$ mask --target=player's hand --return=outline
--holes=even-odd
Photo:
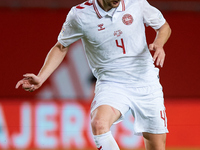
[[[153,56],[153,61],[157,63],[154,63],[158,66],[163,67],[164,62],[165,58],[165,53],[163,47],[161,47],[157,46],[153,43],[149,45],[149,50],[154,51],[155,51],[155,52]]]
[[[20,86],[22,85],[22,88],[26,91],[32,92],[39,88],[42,84],[41,83],[39,77],[33,74],[27,74],[23,75],[24,78],[22,80],[18,81],[18,82],[15,87],[16,89]]]

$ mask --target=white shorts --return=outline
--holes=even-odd
[[[146,132],[156,134],[168,133],[167,124],[167,119],[165,111],[164,101],[163,97],[162,86],[160,85],[153,85],[145,87],[134,87],[130,85],[108,82],[104,82],[97,85],[96,84],[95,92],[95,96],[93,101],[91,105],[91,112],[92,112],[98,107],[102,105],[108,105],[113,107],[121,112],[121,116],[114,124],[118,123],[118,122],[122,121],[126,113],[127,113],[130,109],[132,113],[134,118],[135,118],[133,126],[134,128],[134,132],[137,136],[142,134],[142,132]]]

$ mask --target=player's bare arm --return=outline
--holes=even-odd
[[[17,88],[22,85],[22,88],[26,91],[32,92],[40,87],[47,79],[56,69],[62,61],[66,55],[67,51],[68,51],[68,47],[64,47],[63,45],[58,42],[52,47],[52,48],[49,52],[41,69],[37,75],[30,73],[28,73],[22,76],[25,78],[21,80],[16,84],[16,88]]]
[[[162,27],[156,30],[157,34],[155,39],[153,43],[149,45],[149,49],[155,51],[153,58],[154,61],[156,61],[156,65],[159,66],[163,67],[164,62],[165,58],[164,45],[167,41],[171,34],[171,29],[168,23],[166,21],[165,24],[161,26]]]

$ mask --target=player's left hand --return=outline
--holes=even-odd
[[[153,56],[153,61],[155,62],[156,60],[156,65],[162,67],[163,67],[164,62],[165,58],[165,52],[163,48],[163,47],[160,46],[160,47],[156,45],[153,43],[149,45],[149,50],[154,51],[155,51],[154,55]]]

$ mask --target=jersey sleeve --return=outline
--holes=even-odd
[[[83,35],[80,21],[77,14],[76,8],[73,7],[68,14],[66,19],[62,27],[62,29],[60,33],[59,32],[58,41],[59,42],[65,47],[66,47],[78,40],[82,38]]]
[[[144,23],[147,25],[145,26],[150,26],[155,29],[159,29],[166,21],[161,12],[156,8],[150,5],[146,0],[142,0],[143,15]]]

